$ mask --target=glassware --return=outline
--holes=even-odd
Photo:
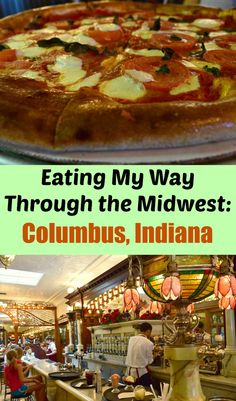
[[[145,396],[145,388],[143,386],[139,385],[138,385],[134,388],[134,392],[135,400],[144,400]]]
[[[124,390],[128,392],[133,392],[134,390],[134,386],[133,386],[135,379],[134,381],[133,377],[129,376],[125,377],[123,377],[123,381],[126,385],[124,389]]]
[[[111,380],[112,388],[113,388],[112,393],[119,393],[120,391],[118,387],[119,385],[120,376],[118,374],[114,374],[111,376]]]
[[[94,372],[92,371],[87,371],[85,372],[85,376],[87,383],[87,385],[92,385],[93,383],[94,376]]]

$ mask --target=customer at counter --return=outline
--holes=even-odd
[[[46,357],[52,361],[57,362],[57,351],[55,343],[52,337],[51,336],[47,336],[45,340],[47,345]]]
[[[135,384],[138,385],[148,386],[152,383],[150,375],[148,369],[148,365],[152,363],[154,358],[153,355],[154,345],[150,339],[152,330],[152,326],[147,322],[143,322],[140,327],[140,334],[131,337],[128,344],[128,348],[126,360],[127,371],[126,372],[127,376],[133,376],[136,380]]]
[[[33,344],[30,344],[30,346],[34,355],[37,359],[46,359],[47,355],[46,357],[46,350],[44,350],[41,346],[39,339],[35,338],[37,339],[35,339]]]
[[[7,351],[7,364],[4,370],[4,375],[6,384],[10,387],[12,396],[20,398],[20,396],[25,396],[33,393],[34,391],[36,401],[48,401],[45,391],[45,385],[41,381],[36,378],[30,377],[29,378],[25,377],[23,372],[22,365],[18,360],[17,354],[15,350]]]
[[[197,342],[200,343],[208,345],[211,345],[211,335],[205,331],[204,324],[202,321],[200,321],[195,331],[196,331],[197,337]]]

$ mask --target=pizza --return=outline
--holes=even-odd
[[[31,10],[0,20],[0,143],[15,143],[42,149],[136,149],[176,147],[236,138],[236,9],[226,10],[196,6],[164,5],[131,2],[91,2],[76,4],[66,4]]]

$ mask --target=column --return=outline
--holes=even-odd
[[[226,343],[225,356],[223,360],[223,368],[221,372],[224,376],[236,377],[236,343],[235,322],[235,317],[234,310],[226,310],[225,313],[226,338]]]
[[[15,343],[18,344],[19,335],[18,334],[18,325],[14,325],[14,331],[15,339]]]
[[[77,313],[73,312],[66,313],[68,314],[67,315],[69,320],[69,334],[70,344],[73,344],[74,346],[78,343],[77,340],[76,336],[77,336],[76,319],[76,314]]]

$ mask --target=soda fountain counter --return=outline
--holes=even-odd
[[[100,401],[104,400],[101,394],[97,394],[94,388],[84,389],[73,388],[70,381],[54,380],[50,379],[49,373],[58,371],[59,367],[55,363],[51,363],[46,360],[39,360],[34,358],[29,361],[25,361],[34,365],[31,371],[32,374],[41,374],[43,377],[47,385],[47,393],[49,401]],[[200,378],[203,391],[207,398],[214,397],[228,397],[232,400],[236,400],[236,382],[235,378],[220,376],[222,375],[215,376],[207,374],[200,374]],[[150,371],[153,378],[153,381],[158,380],[162,382],[169,382],[170,376],[170,368],[163,368],[155,366],[150,366]],[[103,393],[108,387],[106,384],[102,389]],[[190,378],[186,376],[186,380],[190,380]]]

